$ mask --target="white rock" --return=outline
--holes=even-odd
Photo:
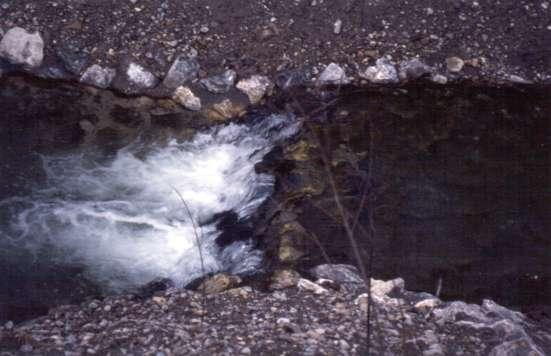
[[[362,293],[364,294],[361,294],[354,300],[354,304],[359,306],[361,311],[366,312],[367,312],[369,303],[369,298],[367,293]]]
[[[309,272],[317,278],[321,278],[328,279],[334,281],[338,283],[349,283],[362,284],[363,280],[360,275],[360,273],[356,267],[354,266],[342,264],[323,264],[312,268]]]
[[[532,84],[533,82],[522,77],[517,75],[510,75],[508,79],[512,82],[518,84]]]
[[[334,28],[333,30],[334,34],[340,34],[342,29],[342,20],[338,19],[334,24]]]
[[[328,290],[322,287],[317,284],[306,279],[301,278],[297,283],[297,287],[302,290],[313,292],[315,294],[325,294],[329,292]]]
[[[200,98],[195,95],[188,87],[181,86],[176,89],[173,96],[174,100],[186,108],[193,111],[200,111],[202,106]]]
[[[273,87],[272,83],[267,77],[259,75],[254,75],[249,78],[239,81],[236,87],[248,96],[249,100],[252,104],[256,104],[263,98],[267,91]]]
[[[368,67],[364,73],[359,75],[373,83],[381,84],[394,83],[398,82],[399,80],[397,71],[394,65],[391,64],[386,58],[381,58],[376,61],[376,65]]]
[[[0,57],[2,57],[14,64],[23,65],[28,68],[32,68],[39,67],[42,63],[44,56],[44,42],[41,36],[38,32],[32,33],[27,32],[25,29],[18,27],[14,27],[5,34],[0,43]]]
[[[404,280],[400,278],[395,279],[387,281],[374,280],[373,278],[371,281],[371,293],[378,297],[388,296],[387,295],[396,289],[402,291],[405,286]]]
[[[430,299],[426,299],[419,302],[414,305],[414,309],[422,313],[425,313],[433,309],[442,303],[441,302],[441,301],[435,298],[428,298]]]
[[[446,59],[446,66],[449,72],[456,73],[460,72],[463,68],[465,63],[461,58],[457,57],[450,57]]]
[[[325,67],[319,78],[320,83],[324,85],[329,84],[336,84],[334,85],[343,84],[347,84],[351,81],[347,77],[345,72],[340,66],[335,63],[331,63]]]
[[[85,70],[80,79],[81,82],[87,84],[95,86],[102,88],[106,88],[110,85],[114,78],[116,74],[116,70],[111,68],[105,68],[95,64]]]
[[[439,74],[434,74],[436,75],[432,76],[431,80],[436,83],[439,84],[443,85],[447,83],[448,80],[446,76]]]
[[[135,85],[142,88],[150,88],[154,87],[157,83],[157,79],[152,73],[148,71],[140,65],[135,63],[130,63],[126,72],[129,81]]]

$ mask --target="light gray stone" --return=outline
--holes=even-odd
[[[174,61],[165,78],[164,77],[163,85],[169,88],[173,89],[183,85],[196,79],[200,68],[199,64],[195,58],[179,57]]]
[[[209,91],[216,94],[220,94],[228,92],[232,87],[235,83],[237,76],[236,72],[232,70],[226,70],[225,72],[219,75],[213,76],[206,79],[202,79],[200,82],[203,87]]]
[[[439,84],[443,85],[447,83],[448,80],[446,76],[439,74],[434,74],[436,75],[432,76],[431,80],[436,83]]]
[[[313,282],[306,279],[300,278],[297,284],[297,287],[301,290],[313,292],[315,294],[327,294],[329,291],[321,286]]]
[[[359,75],[373,83],[380,84],[397,83],[399,80],[397,71],[394,65],[391,64],[386,58],[381,58],[377,60],[375,65],[368,67],[364,73]]]
[[[85,70],[80,79],[81,83],[92,85],[101,88],[108,88],[113,80],[116,74],[116,70],[111,68],[105,68],[95,64]]]
[[[328,279],[338,283],[352,283],[359,284],[363,283],[363,281],[358,270],[355,266],[342,264],[324,264],[316,266],[309,271],[313,276],[319,279]]]
[[[319,82],[323,85],[333,84],[337,85],[348,84],[350,80],[346,75],[345,71],[337,63],[331,63],[325,67],[319,78]]]
[[[173,96],[174,100],[186,108],[193,111],[199,111],[202,107],[200,98],[195,95],[188,87],[181,86],[176,89]]]
[[[418,59],[415,58],[410,60],[402,62],[400,65],[399,77],[403,80],[414,80],[422,77],[431,73],[432,72],[432,68]]]
[[[19,27],[15,27],[6,32],[0,43],[0,57],[4,58],[12,64],[21,65],[27,68],[35,68],[41,66],[44,56],[44,42],[41,36],[38,32],[30,33],[24,29]]]
[[[246,79],[239,81],[236,87],[248,96],[249,100],[252,104],[258,103],[264,96],[267,92],[273,88],[273,83],[267,77],[259,75],[254,75]]]
[[[461,58],[457,57],[453,56],[455,57],[450,57],[446,59],[446,66],[448,70],[449,71],[453,73],[457,73],[461,71],[463,68],[465,63]]]
[[[150,72],[140,65],[132,62],[129,65],[126,72],[127,77],[129,82],[134,85],[140,88],[151,88],[157,85],[158,79]]]

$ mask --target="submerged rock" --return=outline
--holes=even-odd
[[[251,104],[255,104],[259,102],[269,90],[271,90],[274,84],[265,76],[258,75],[254,75],[247,79],[244,79],[238,82],[237,87],[238,89],[247,95]]]
[[[0,57],[4,58],[12,64],[22,65],[28,68],[35,68],[40,66],[44,58],[44,42],[41,36],[38,32],[31,33],[20,27],[15,27],[6,32],[6,33],[0,42]]]
[[[173,98],[174,100],[186,108],[193,111],[199,111],[202,107],[200,98],[195,95],[188,87],[178,87],[174,93]]]
[[[364,73],[359,75],[373,83],[382,84],[397,83],[399,80],[396,68],[385,58],[381,58],[376,61],[376,65],[368,67]]]
[[[194,58],[178,57],[173,63],[164,79],[163,84],[166,88],[174,89],[188,82],[192,81],[197,78],[200,66],[196,59]]]
[[[213,294],[220,293],[227,290],[237,287],[242,281],[240,277],[223,273],[219,273],[207,279],[199,286],[197,290],[209,294]]]
[[[208,109],[206,114],[209,120],[214,121],[224,121],[231,118],[243,116],[246,113],[245,106],[239,103],[231,101],[230,99],[224,99],[223,101],[214,104]]]
[[[228,70],[223,73],[219,75],[210,77],[206,79],[202,79],[200,82],[202,86],[210,92],[217,94],[227,93],[233,86],[236,80],[237,76],[236,72],[233,70]]]
[[[101,88],[108,88],[115,77],[116,73],[116,70],[111,68],[105,68],[95,64],[85,70],[80,79],[81,82],[87,84],[95,86]]]
[[[320,75],[319,80],[320,84],[325,85],[333,84],[336,85],[349,84],[350,80],[346,75],[345,71],[340,66],[335,63],[329,63]]]

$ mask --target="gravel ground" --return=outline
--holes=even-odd
[[[78,78],[92,63],[119,69],[135,61],[159,78],[164,77],[174,59],[183,54],[197,53],[201,68],[200,77],[217,74],[228,68],[235,69],[240,77],[262,73],[274,79],[281,71],[293,69],[305,70],[316,78],[329,62],[339,63],[351,78],[359,82],[361,72],[384,55],[396,64],[417,57],[450,80],[467,78],[477,81],[496,83],[507,81],[549,83],[551,76],[551,4],[546,0],[462,1],[458,0],[378,1],[270,0],[255,1],[243,0],[191,0],[181,1],[159,0],[125,0],[117,1],[95,0],[3,0],[0,6],[0,34],[15,26],[31,31],[38,30],[44,39],[45,67],[61,62],[67,70],[61,77]],[[126,83],[119,83],[118,88],[124,91]]]
[[[30,354],[73,355],[89,354],[112,355],[152,355],[215,354],[226,355],[243,354],[294,355],[366,355],[366,318],[367,302],[365,289],[358,284],[344,283],[338,284],[326,280],[317,284],[301,279],[288,278],[275,291],[263,292],[247,287],[229,289],[221,293],[205,295],[187,290],[168,289],[149,296],[125,295],[89,301],[79,306],[61,306],[50,311],[49,315],[14,327],[9,323],[0,328],[0,355]],[[519,313],[515,313],[487,300],[481,306],[462,303],[444,303],[427,293],[412,293],[404,290],[403,281],[399,279],[386,282],[372,280],[372,353],[379,355],[507,355],[514,351],[523,354],[542,355],[551,345],[551,338],[543,325],[535,325]]]

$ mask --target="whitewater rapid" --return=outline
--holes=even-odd
[[[158,277],[171,279],[178,285],[183,285],[207,272],[224,271],[235,273],[247,273],[260,268],[262,252],[255,249],[252,241],[246,239],[221,247],[214,242],[221,233],[216,226],[215,215],[233,210],[243,221],[252,215],[272,192],[275,177],[255,172],[255,166],[278,142],[295,134],[299,126],[294,117],[283,115],[272,115],[248,124],[226,124],[198,134],[189,141],[172,140],[163,144],[145,146],[138,141],[120,150],[112,158],[107,158],[93,150],[50,156],[40,156],[46,180],[25,196],[14,196],[0,202],[0,211],[10,219],[0,227],[3,253],[13,249],[22,249],[38,254],[46,248],[53,263],[84,265],[87,276],[106,289],[120,291],[142,285]]]

